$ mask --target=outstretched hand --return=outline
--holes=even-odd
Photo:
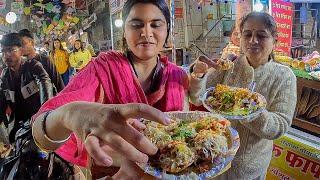
[[[102,166],[111,166],[113,163],[111,156],[104,148],[108,147],[128,160],[135,162],[146,163],[148,160],[148,156],[156,153],[158,149],[155,145],[148,140],[139,130],[145,128],[145,125],[138,121],[137,118],[143,118],[158,122],[166,125],[170,123],[171,121],[164,113],[152,107],[145,104],[122,104],[116,105],[80,102],[83,104],[76,106],[82,109],[81,114],[73,115],[78,119],[76,120],[71,117],[66,124],[75,134],[83,140],[87,151],[96,164]]]

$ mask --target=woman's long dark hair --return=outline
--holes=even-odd
[[[76,39],[78,40],[75,40],[73,47],[73,53],[80,51],[79,50],[75,48],[75,44],[76,42],[80,42],[80,50],[83,51],[84,51],[84,48],[81,40],[80,39]]]
[[[169,36],[171,20],[170,22],[170,11],[167,4],[165,0],[127,0],[125,4],[124,5],[122,13],[122,19],[124,23],[125,23],[130,12],[133,6],[139,3],[146,4],[152,4],[158,7],[163,14],[166,20],[167,26],[167,35],[164,46],[166,44]],[[127,44],[125,38],[123,37],[122,45],[124,51],[127,51]]]
[[[55,41],[59,41],[60,45],[60,48],[59,49],[63,51],[65,51],[65,48],[64,50],[60,39],[57,38],[53,40],[53,45],[52,56],[53,58],[55,53],[56,47],[55,49],[54,43]]]

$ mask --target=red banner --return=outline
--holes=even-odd
[[[175,13],[174,11],[175,15],[175,19],[183,19],[184,16],[183,3],[181,0],[176,0],[174,1]],[[170,1],[168,1],[169,6],[170,8]]]
[[[272,0],[271,3],[271,7],[272,15],[274,18],[277,24],[278,36],[278,42],[276,46],[276,50],[279,51],[286,53],[288,55],[290,55],[290,52],[292,40],[292,24],[293,8],[293,4],[289,2],[285,2],[282,0]]]
[[[181,7],[176,7],[175,10],[175,18],[180,19],[184,18],[183,17],[183,8]]]

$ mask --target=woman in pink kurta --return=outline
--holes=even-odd
[[[129,61],[122,53],[111,51],[112,52],[102,53],[74,78],[66,88],[59,94],[45,103],[37,113],[40,114],[54,109],[70,102],[79,101],[100,102],[106,104],[146,103],[164,112],[171,111],[177,111],[182,110],[184,105],[185,91],[187,88],[186,74],[182,69],[169,62],[167,57],[163,57],[159,59],[160,71],[158,75],[159,79],[158,88],[153,92],[147,95],[142,89]],[[87,166],[87,153],[81,141],[76,138],[76,136],[72,135],[71,139],[55,151],[61,156],[61,157],[70,162],[82,166]]]
[[[123,9],[124,31],[124,40],[127,47],[126,53],[122,53],[113,51],[101,54],[93,60],[73,78],[66,88],[55,97],[45,103],[34,117],[33,130],[33,135],[36,143],[44,149],[53,150],[63,158],[71,163],[82,166],[88,165],[89,155],[99,166],[112,166],[113,160],[105,150],[104,146],[122,155],[121,160],[121,168],[115,178],[138,178],[141,174],[135,174],[138,170],[134,168],[135,162],[146,162],[148,158],[147,154],[156,154],[157,148],[138,131],[145,126],[138,121],[129,119],[143,117],[166,124],[171,122],[162,112],[183,110],[185,95],[188,84],[186,73],[180,68],[169,62],[167,57],[160,57],[159,55],[168,37],[170,24],[170,13],[165,0],[133,0],[126,2]],[[149,105],[135,104],[127,103],[141,103]],[[115,104],[128,104],[126,105],[113,105]]]

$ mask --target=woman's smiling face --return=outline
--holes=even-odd
[[[142,60],[148,60],[152,58],[157,56],[162,49],[165,43],[167,35],[167,28],[168,30],[167,23],[165,17],[161,11],[158,7],[152,4],[145,4],[139,3],[134,5],[131,10],[125,23],[124,36],[126,40],[128,47],[133,53],[136,57]]]
[[[75,49],[79,50],[81,47],[81,42],[79,41],[75,41],[74,45]]]

